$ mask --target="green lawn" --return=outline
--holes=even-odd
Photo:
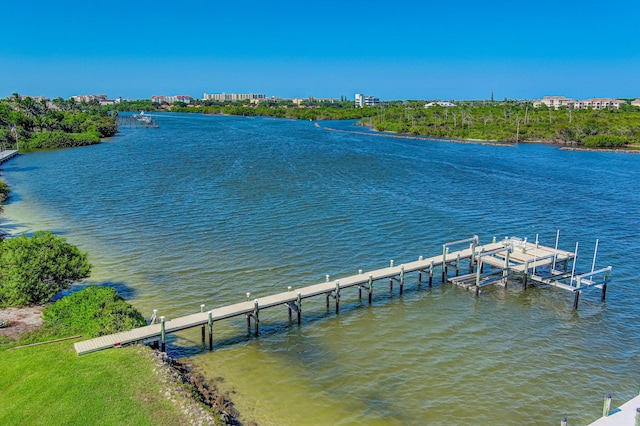
[[[0,425],[49,425],[53,424],[76,425],[98,424],[103,425],[184,425],[187,419],[181,413],[180,408],[167,399],[153,370],[155,366],[149,358],[140,354],[141,348],[135,347],[108,350],[81,356],[76,355],[73,346],[74,340],[7,351],[0,345],[0,396]]]

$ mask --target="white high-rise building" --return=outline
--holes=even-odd
[[[370,106],[374,106],[379,104],[379,99],[372,96],[367,96],[360,94],[355,94],[355,106],[358,107]]]

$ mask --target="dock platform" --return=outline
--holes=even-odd
[[[371,305],[375,282],[388,280],[390,290],[396,283],[402,295],[407,273],[418,273],[418,284],[425,282],[433,286],[435,268],[440,268],[442,283],[450,282],[474,291],[479,296],[481,286],[498,283],[506,287],[510,277],[520,277],[526,287],[528,282],[559,287],[577,294],[594,284],[606,287],[611,267],[578,276],[574,270],[568,275],[568,263],[572,261],[575,266],[576,253],[557,249],[558,233],[555,249],[515,238],[507,238],[484,245],[479,245],[478,236],[443,244],[442,254],[397,265],[392,260],[388,267],[365,272],[331,281],[328,274],[324,282],[297,289],[289,287],[287,291],[251,300],[249,292],[245,301],[204,312],[201,305],[201,312],[169,320],[162,316],[158,319],[156,310],[150,325],[132,330],[78,342],[73,345],[78,355],[134,343],[150,341],[161,341],[161,350],[165,349],[166,335],[186,329],[203,326],[203,344],[205,339],[204,326],[208,326],[209,350],[213,350],[213,324],[218,321],[246,315],[248,332],[253,322],[256,337],[259,333],[259,312],[264,309],[279,306],[287,306],[290,321],[295,311],[298,324],[302,323],[302,300],[324,295],[329,309],[330,299],[334,300],[336,313],[339,313],[341,292],[349,288],[357,288],[360,299],[364,290]],[[593,277],[604,274],[603,280],[595,281]],[[570,278],[571,285],[562,283]],[[453,246],[459,250],[449,251]],[[577,308],[576,300],[573,308]],[[450,276],[455,270],[455,276]]]
[[[640,394],[625,403],[619,407],[608,412],[607,415],[602,417],[589,425],[590,426],[636,426],[640,420]],[[610,395],[606,395],[610,398]]]

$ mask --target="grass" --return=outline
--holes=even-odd
[[[0,347],[0,363],[2,370],[0,377],[0,392],[2,399],[0,406],[0,425],[47,425],[54,424],[77,425],[95,424],[106,425],[180,425],[186,422],[180,408],[167,399],[153,370],[155,366],[149,358],[140,354],[140,348],[135,346],[114,350],[104,351],[78,357],[73,348],[73,340],[7,351]]]

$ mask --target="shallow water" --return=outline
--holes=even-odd
[[[383,283],[376,285],[373,306],[359,300],[355,289],[342,292],[340,316],[326,310],[324,297],[305,301],[303,324],[289,323],[285,307],[261,311],[261,337],[248,337],[244,318],[215,323],[215,352],[203,350],[198,329],[172,336],[169,351],[176,356],[185,356],[209,379],[221,376],[243,416],[262,425],[305,424],[555,424],[566,415],[574,425],[589,423],[600,415],[603,394],[611,391],[615,406],[636,395],[640,386],[637,277],[634,267],[640,263],[640,197],[637,187],[640,170],[640,155],[565,151],[550,146],[532,145],[504,146],[461,144],[327,131],[310,122],[256,118],[166,114],[157,117],[161,129],[128,129],[98,146],[21,155],[3,166],[3,176],[14,191],[0,226],[14,233],[44,229],[59,233],[88,252],[95,269],[89,282],[112,284],[147,316],[154,308],[170,318],[199,311],[201,302],[210,308],[262,296],[323,281],[326,273],[335,278],[378,268],[440,253],[443,243],[479,234],[482,244],[497,236],[539,237],[542,244],[554,246],[556,229],[561,229],[560,247],[571,251],[580,242],[578,269],[589,270],[596,238],[600,239],[597,267],[614,266],[606,304],[600,302],[598,290],[582,295],[579,311],[571,311],[572,295],[556,289],[489,288],[478,297],[450,285],[417,286],[417,275],[408,276],[403,297]],[[350,131],[351,121],[319,124]]]

